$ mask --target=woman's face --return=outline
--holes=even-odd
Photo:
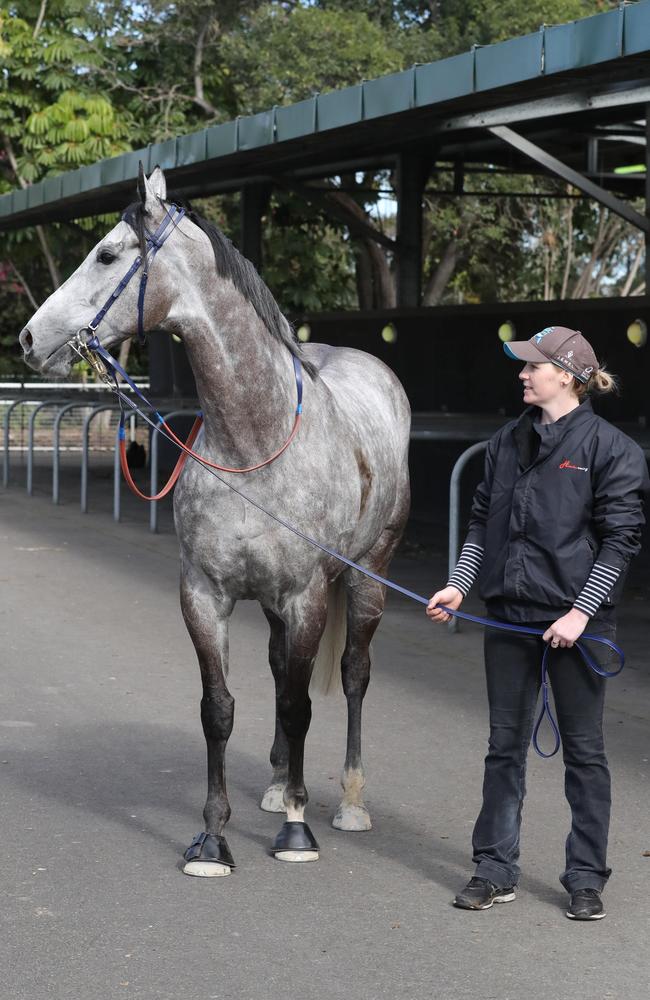
[[[523,385],[523,394],[524,402],[528,405],[534,405],[542,408],[561,398],[566,398],[567,394],[571,392],[571,385],[574,379],[569,374],[550,362],[544,363],[535,363],[527,362],[518,376]]]

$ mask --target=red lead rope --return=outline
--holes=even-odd
[[[203,419],[200,415],[195,421],[186,442],[181,441],[164,421],[160,424],[181,450],[181,454],[167,483],[160,492],[153,496],[148,496],[141,492],[135,483],[131,475],[126,454],[126,443],[124,437],[120,441],[120,464],[125,479],[132,492],[140,498],[149,501],[157,501],[165,497],[171,490],[178,479],[188,457],[192,457],[205,466],[222,472],[237,473],[241,474],[255,471],[271,463],[287,449],[296,435],[300,424],[302,412],[298,411],[295,416],[294,424],[290,435],[283,445],[265,461],[245,468],[232,468],[213,463],[202,457],[192,450],[192,446],[203,423]]]
[[[169,480],[160,492],[153,496],[148,496],[139,490],[130,473],[126,451],[126,442],[124,438],[120,438],[119,447],[120,463],[123,475],[131,491],[140,498],[147,501],[157,501],[165,497],[173,488],[187,460],[189,454],[193,454],[190,450],[203,423],[203,419],[200,415],[195,420],[187,440],[179,457]],[[168,430],[167,425],[163,426]]]
[[[188,442],[185,444],[178,438],[167,424],[163,423],[165,430],[172,438],[177,445],[183,450],[185,457],[190,456],[198,460],[200,463],[209,468],[224,472],[235,473],[241,474],[255,471],[271,463],[283,453],[289,446],[297,433],[300,424],[301,416],[301,410],[296,412],[293,428],[288,438],[282,446],[266,460],[257,464],[244,468],[232,468],[213,463],[202,457],[191,450],[191,442],[188,437]]]

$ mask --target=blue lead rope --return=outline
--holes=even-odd
[[[115,383],[112,387],[121,402],[129,406],[155,430],[162,434],[180,450],[186,450],[166,432],[161,416],[133,382],[121,365],[102,347],[91,325],[92,335],[86,346],[98,354]],[[353,569],[394,591],[427,607],[429,599],[385,578],[362,566],[331,548],[319,542],[267,509],[219,475],[194,454],[187,451],[189,456],[230,490],[248,503],[303,540]],[[586,666],[600,676],[607,678],[617,676],[623,669],[625,662],[624,651],[612,641],[601,636],[583,634],[580,641],[574,643]],[[541,670],[542,707],[533,731],[532,742],[535,750],[542,758],[550,758],[558,752],[561,740],[559,729],[549,703],[548,659],[551,648],[547,643],[542,657]],[[492,620],[439,605],[441,610],[454,617],[490,628],[519,634],[543,636],[544,630]],[[619,659],[619,667],[612,671],[603,670],[584,644],[585,640],[599,643],[613,651]],[[550,752],[543,751],[539,745],[538,734],[545,717],[547,717],[554,736],[554,746]],[[136,403],[123,393],[119,387],[118,374],[155,415],[155,421],[143,413]],[[299,377],[299,366],[294,359],[299,396],[298,406],[302,409],[302,386]]]

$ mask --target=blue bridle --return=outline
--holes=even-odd
[[[100,358],[105,369],[106,379],[122,404],[131,408],[154,429],[163,434],[169,441],[199,464],[235,494],[303,540],[353,569],[383,585],[425,606],[429,605],[429,599],[387,579],[362,566],[331,548],[319,542],[267,509],[234,486],[167,432],[163,418],[138,388],[124,369],[101,345],[96,335],[96,329],[144,262],[138,298],[138,338],[144,342],[144,301],[149,268],[157,252],[175,229],[185,214],[183,209],[172,204],[154,235],[147,233],[145,255],[137,257],[112,294],[91,322],[79,331],[76,342],[70,342],[75,350],[88,361],[94,354]],[[612,641],[601,636],[584,634],[574,645],[586,666],[600,676],[610,678],[619,674],[625,665],[624,651]],[[547,643],[542,657],[541,670],[542,707],[534,728],[532,740],[535,751],[542,757],[549,758],[555,755],[560,747],[561,736],[549,704],[548,659],[552,647]],[[440,609],[454,617],[494,629],[525,635],[543,636],[545,630],[500,622],[441,606]],[[608,648],[618,656],[620,666],[615,670],[609,671],[602,669],[584,644],[585,640],[598,643]],[[555,739],[551,752],[544,752],[539,745],[538,734],[545,717],[547,716]],[[130,388],[156,416],[155,422],[140,409],[137,404],[120,389],[118,376],[122,378]],[[298,397],[297,413],[302,412],[302,380],[299,360],[293,355]],[[81,335],[90,332],[90,337],[84,341]],[[121,429],[124,422],[124,410],[122,410]]]
[[[144,253],[136,257],[131,266],[97,314],[80,332],[90,331],[91,337],[85,345],[95,351],[100,344],[95,335],[97,328],[115,302],[121,295],[139,269],[143,267],[138,296],[138,339],[141,344],[145,343],[144,320],[144,306],[149,270],[158,251],[178,225],[185,214],[185,210],[172,204],[166,211],[164,219],[153,234],[146,231]]]

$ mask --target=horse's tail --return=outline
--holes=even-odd
[[[347,602],[344,574],[340,574],[334,582],[328,586],[328,604],[326,625],[319,647],[313,670],[310,686],[311,690],[326,695],[342,692],[340,661],[345,647],[346,636]]]

